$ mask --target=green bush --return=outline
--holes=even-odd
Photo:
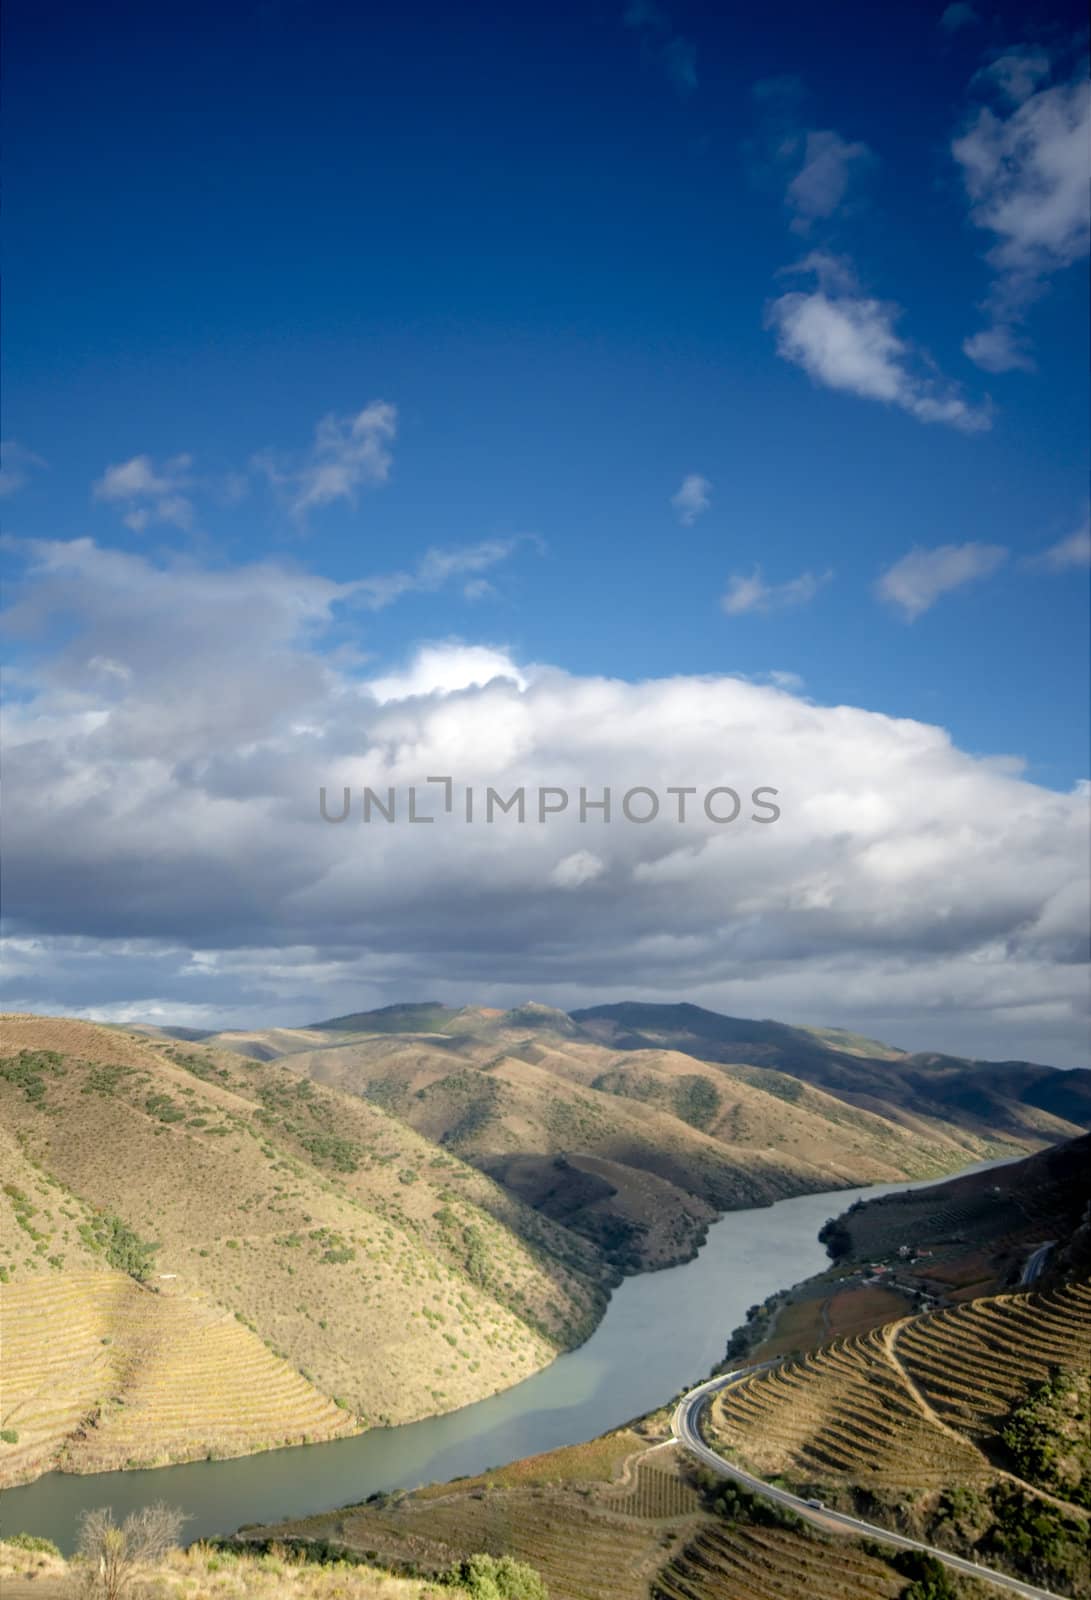
[[[13,1445],[18,1443],[19,1437],[17,1430],[10,1428],[2,1428],[0,1431],[0,1439],[5,1443]]]
[[[548,1600],[548,1592],[541,1576],[534,1568],[509,1556],[496,1557],[480,1552],[452,1566],[445,1575],[444,1580],[448,1585],[464,1588],[473,1600]]]
[[[54,1542],[44,1537],[23,1533],[17,1533],[7,1537],[4,1541],[8,1545],[21,1550],[38,1553],[60,1558],[61,1552]]]
[[[892,1558],[892,1564],[897,1571],[913,1580],[902,1593],[901,1600],[957,1600],[958,1591],[955,1587],[946,1567],[934,1557],[915,1551],[902,1551]]]

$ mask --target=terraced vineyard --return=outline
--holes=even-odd
[[[0,1443],[0,1471],[9,1483],[58,1464],[75,1471],[93,1471],[119,1463],[150,1465],[214,1455],[230,1456],[273,1445],[326,1440],[351,1429],[353,1420],[228,1313],[190,1300],[150,1293],[119,1272],[68,1273],[57,1279],[37,1277],[6,1287],[0,1312],[0,1338],[4,1352],[3,1427],[16,1441]]]
[[[604,1503],[618,1515],[651,1520],[661,1520],[694,1516],[701,1511],[700,1497],[687,1480],[669,1465],[665,1466],[648,1460],[638,1462],[632,1472],[633,1483],[631,1488]]]
[[[891,1600],[903,1593],[906,1582],[882,1562],[867,1555],[848,1541],[821,1540],[801,1533],[743,1524],[720,1526],[705,1525],[697,1536],[660,1571],[651,1589],[654,1600],[769,1600],[774,1596],[799,1597],[816,1600]]]
[[[594,1442],[543,1454],[481,1476],[427,1487],[411,1494],[256,1530],[264,1538],[326,1539],[396,1567],[412,1561],[419,1570],[437,1572],[476,1550],[512,1555],[541,1571],[552,1600],[648,1600],[649,1587],[659,1566],[694,1536],[707,1515],[686,1454],[670,1446],[649,1451],[647,1436],[625,1429]]]
[[[1091,1354],[1091,1283],[1073,1283],[1046,1295],[985,1298],[894,1327],[892,1349],[911,1381],[943,1424],[981,1442],[994,1436],[1001,1421],[1033,1385],[1047,1379],[1051,1367],[1087,1367]]]
[[[436,1571],[474,1550],[509,1554],[536,1567],[555,1600],[647,1600],[649,1582],[674,1538],[693,1532],[693,1520],[670,1524],[617,1515],[572,1489],[560,1491],[540,1488],[463,1494],[409,1501],[384,1511],[365,1507],[336,1519],[336,1535],[358,1550],[377,1550],[381,1561],[413,1561]]]
[[[1001,1296],[889,1324],[867,1334],[832,1343],[797,1362],[760,1372],[723,1392],[712,1407],[712,1423],[718,1445],[762,1475],[784,1474],[795,1481],[845,1483],[874,1488],[924,1489],[952,1484],[966,1487],[995,1478],[996,1468],[980,1446],[995,1434],[1000,1420],[1051,1367],[1085,1366],[1091,1343],[1091,1286],[1073,1284],[1050,1293]]]

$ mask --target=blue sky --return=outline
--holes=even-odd
[[[78,5],[8,0],[7,32],[6,526],[16,603],[33,611],[13,640],[16,699],[57,690],[93,620],[73,594],[49,597],[32,541],[89,541],[132,562],[115,573],[199,571],[209,583],[266,563],[286,577],[360,586],[308,635],[310,658],[366,680],[402,670],[428,642],[457,641],[584,679],[775,678],[807,703],[938,725],[967,757],[1019,757],[1035,790],[1068,794],[1088,773],[1086,238],[1085,209],[1086,35],[1076,6],[787,5],[761,12],[650,2],[513,8],[416,4],[399,12],[326,3]],[[95,939],[102,930],[44,916],[32,893],[15,926]],[[183,641],[163,710],[192,676]],[[182,929],[167,903],[154,938]],[[535,942],[528,935],[526,990],[534,987]],[[80,1006],[61,982],[47,1000]]]

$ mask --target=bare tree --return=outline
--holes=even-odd
[[[81,1519],[77,1552],[84,1562],[83,1594],[96,1600],[121,1600],[131,1590],[140,1568],[157,1564],[177,1544],[185,1517],[181,1511],[160,1502],[129,1514],[120,1524],[116,1522],[111,1507],[86,1512]]]

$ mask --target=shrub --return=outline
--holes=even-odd
[[[54,1542],[44,1537],[23,1533],[16,1533],[6,1537],[4,1542],[11,1547],[29,1552],[42,1554],[57,1558],[61,1558],[61,1552]]]
[[[480,1552],[452,1566],[444,1576],[444,1583],[462,1588],[475,1600],[548,1600],[548,1591],[539,1573],[530,1565],[516,1561],[510,1556],[496,1557]]]
[[[0,1439],[5,1443],[13,1445],[17,1444],[19,1439],[18,1431],[14,1429],[5,1427],[0,1430]]]

